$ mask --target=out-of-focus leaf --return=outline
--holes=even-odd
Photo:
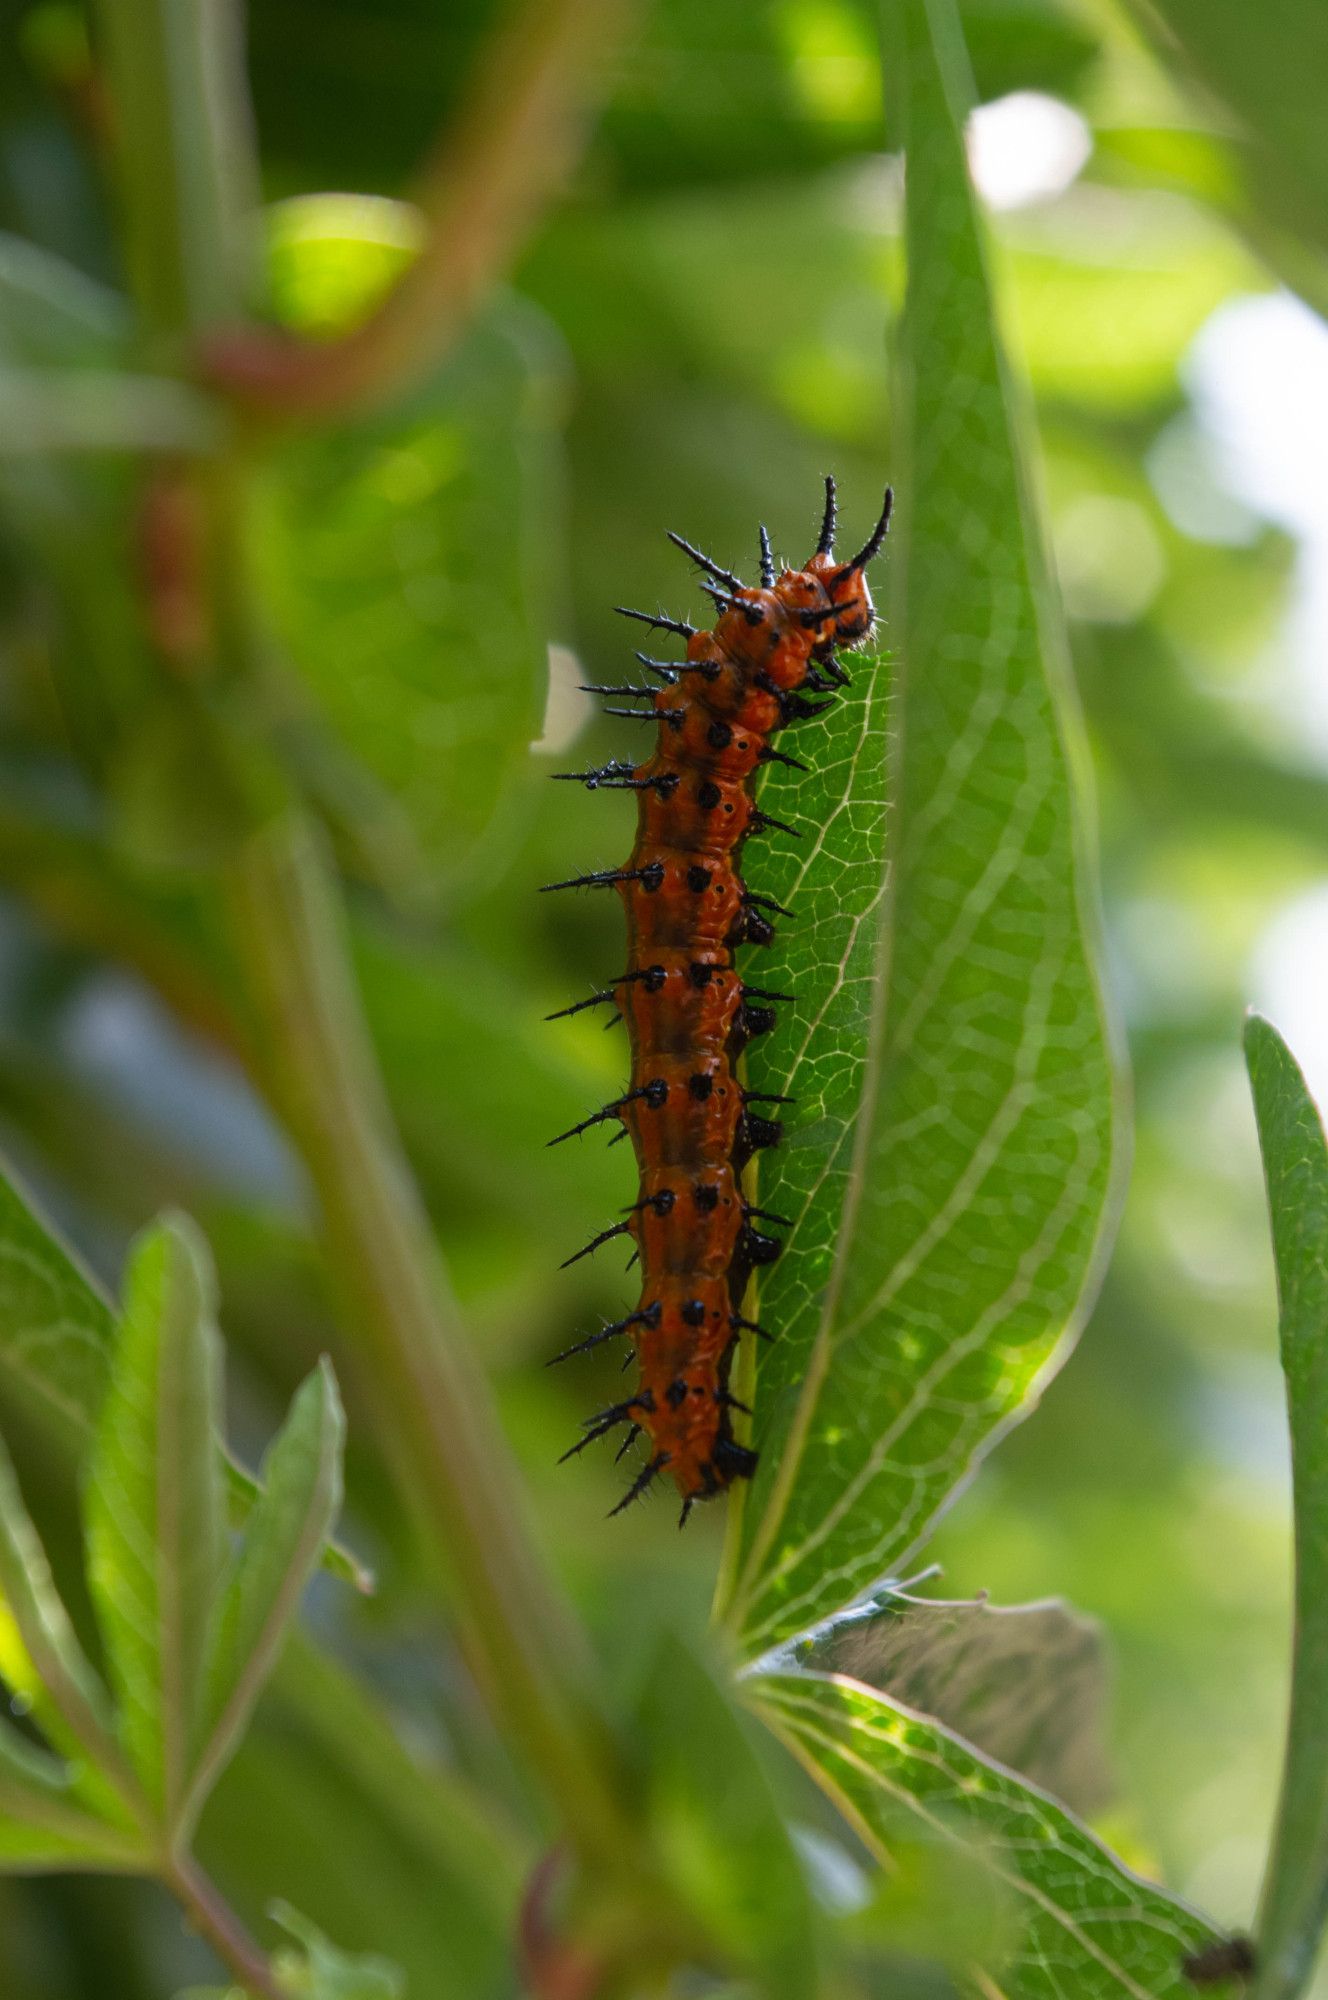
[[[168,874],[203,869],[228,855],[254,826],[275,815],[287,798],[287,788],[272,753],[255,728],[245,728],[238,714],[214,699],[199,699],[194,689],[163,689],[138,727],[126,739],[108,773],[116,843],[131,865]]]
[[[359,1950],[383,1942],[407,1972],[410,1992],[469,1994],[500,1990],[510,1961],[510,1940],[524,1881],[537,1856],[525,1829],[509,1826],[498,1804],[422,1749],[418,1732],[296,1628],[253,1722],[213,1795],[200,1827],[200,1850],[244,1908],[261,1909],[273,1893],[275,1856],[280,1856],[279,1885],[320,1925]],[[336,1841],[310,1841],[309,1827],[336,1827]]]
[[[908,1554],[984,1452],[1034,1399],[1082,1312],[1110,1184],[1112,1094],[1060,700],[1061,638],[1042,574],[1039,532],[1026,490],[1019,406],[1009,391],[962,144],[962,45],[948,9],[892,0],[884,12],[898,136],[907,141],[909,299],[900,341],[899,525],[893,551],[891,636],[906,664],[888,698],[882,662],[860,662],[853,692],[817,740],[814,771],[769,786],[770,808],[816,831],[761,884],[793,909],[767,973],[771,986],[798,996],[780,1032],[753,1045],[751,1082],[797,1098],[785,1141],[763,1164],[760,1200],[793,1220],[791,1248],[761,1287],[760,1316],[779,1336],[760,1358],[754,1435],[762,1460],[731,1542],[731,1617],[750,1653],[762,1653],[845,1606]]]
[[[124,512],[130,503],[126,461],[62,457],[40,448],[34,422],[41,414],[30,397],[12,402],[10,416],[21,420],[29,432],[17,457],[0,437],[0,517],[6,536],[55,589],[53,617],[59,636],[58,668],[67,694],[71,729],[94,763],[118,734],[117,718],[146,686],[147,665],[142,626],[124,560]],[[7,236],[0,238],[0,378],[12,382],[32,370],[63,370],[68,382],[45,415],[63,426],[88,397],[87,375],[102,376],[128,359],[129,326],[124,303],[56,257]],[[109,414],[93,394],[92,418],[103,424]]]
[[[285,1425],[263,1463],[260,1494],[247,1523],[244,1540],[218,1608],[217,1628],[210,1642],[203,1745],[193,1783],[193,1803],[197,1809],[233,1749],[270,1674],[301,1595],[327,1541],[340,1504],[345,1423],[331,1366],[326,1360],[298,1392]]]
[[[313,1924],[284,1902],[273,1905],[272,1917],[289,1936],[296,1940],[298,1951],[281,1951],[276,1958],[278,1977],[290,1994],[306,2000],[400,2000],[405,1990],[401,1971],[379,1955],[347,1955],[331,1944]]]
[[[1074,16],[1046,0],[962,0],[963,32],[970,51],[978,95],[984,102],[1018,90],[1037,90],[1071,97],[1100,51],[1089,16]]]
[[[1094,159],[1098,169],[1117,163],[1148,185],[1170,187],[1200,196],[1227,210],[1236,203],[1240,190],[1240,176],[1229,150],[1217,133],[1198,124],[1132,124],[1101,121],[1094,129]]]
[[[1100,1627],[1058,1600],[1015,1607],[994,1607],[986,1601],[946,1602],[899,1594],[888,1596],[881,1605],[839,1620],[809,1648],[808,1663],[879,1689],[895,1703],[934,1718],[982,1752],[1085,1815],[1098,1811],[1111,1795],[1106,1742],[1106,1668]]]
[[[13,1619],[24,1654],[69,1739],[97,1762],[109,1765],[113,1734],[106,1693],[84,1654],[52,1578],[46,1554],[24,1504],[7,1450],[0,1442],[0,1595]],[[37,1708],[40,1718],[46,1722],[46,1710]]]
[[[651,1824],[666,1866],[674,1873],[684,1897],[723,1945],[759,1978],[761,1992],[777,2000],[798,2000],[816,1990],[812,1904],[802,1867],[746,1726],[702,1667],[678,1642],[668,1639],[661,1645],[639,1704],[638,1734],[647,1758]]]
[[[1170,405],[1180,394],[1179,367],[1185,349],[1213,310],[1235,291],[1265,289],[1268,277],[1232,233],[1197,204],[1157,195],[1083,184],[1063,197],[1051,213],[1012,218],[1003,233],[1007,250],[1011,339],[1039,399],[1117,418]]]
[[[272,306],[283,324],[311,338],[333,337],[362,322],[415,259],[427,231],[422,215],[407,203],[374,196],[319,194],[285,200],[269,212],[268,275]]]
[[[171,1218],[143,1234],[131,1257],[115,1360],[88,1474],[86,1507],[90,1586],[106,1645],[110,1677],[119,1699],[119,1730],[127,1753],[165,1827],[175,1829],[187,1796],[200,1717],[207,1638],[221,1571],[220,1342],[215,1326],[215,1283],[206,1244],[184,1218]]]
[[[434,871],[468,887],[476,848],[540,726],[546,684],[553,554],[560,530],[553,436],[561,404],[562,359],[548,324],[532,308],[512,302],[490,313],[429,385],[386,416],[289,442],[269,480],[261,554],[266,591],[281,637],[340,738],[403,810]],[[300,258],[316,258],[326,232],[334,229],[348,259],[355,245],[377,265],[382,245],[349,198],[340,211],[326,200],[313,223],[283,250],[288,292],[300,299]]]
[[[0,434],[5,454],[73,451],[184,452],[209,450],[219,442],[220,421],[213,407],[199,393],[172,379],[130,375],[120,371],[0,369]]]
[[[893,1828],[888,1870],[878,1871],[870,1897],[860,1909],[844,1913],[835,1935],[863,1956],[870,1971],[866,1990],[908,1994],[910,2000],[949,2000],[972,1991],[972,1966],[1006,1963],[1017,1945],[1019,1920],[1014,1895],[987,1864],[990,1851],[980,1842],[937,1841],[933,1829],[920,1822],[910,1833],[902,1823]]]
[[[131,324],[125,302],[60,257],[17,236],[0,232],[0,326],[3,330],[3,350],[9,358],[31,365],[103,366],[127,354]]]
[[[920,1834],[971,1848],[1005,1886],[1019,1922],[1009,1960],[977,1968],[979,1989],[1013,2000],[1137,2000],[1179,2000],[1193,1991],[1181,1968],[1185,1958],[1219,1942],[1204,1920],[1160,1889],[1137,1878],[1063,1808],[1001,1767],[987,1761],[946,1729],[843,1677],[784,1674],[754,1677],[747,1685],[765,1717],[833,1797],[872,1851],[887,1863],[896,1840],[915,1841]],[[1226,1979],[1209,1989],[1218,2000],[1236,1990]]]
[[[142,1861],[142,1846],[128,1832],[102,1822],[81,1808],[65,1765],[26,1741],[13,1726],[0,1717],[0,1870],[34,1871],[55,1868],[129,1868]]]
[[[1273,0],[1256,10],[1243,8],[1236,0],[1131,0],[1130,10],[1164,60],[1186,85],[1210,93],[1233,114],[1237,130],[1231,142],[1243,165],[1255,239],[1276,258],[1288,280],[1321,307],[1328,299],[1328,133],[1322,113],[1322,78],[1328,71],[1328,12],[1310,0]]]
[[[565,1170],[551,1170],[548,1153],[526,1143],[534,1103],[552,1131],[575,1122],[596,1090],[614,1081],[621,1057],[608,1036],[584,1022],[546,1025],[542,1015],[576,996],[551,993],[543,1005],[479,954],[451,941],[424,947],[367,921],[356,930],[356,966],[394,1103],[415,1160],[421,1163],[441,1227],[463,1238],[481,1212],[510,1227],[515,1238],[539,1227],[551,1235],[577,1226],[566,1221],[569,1198]],[[621,1169],[617,1154],[605,1160],[588,1154],[577,1181],[592,1216],[620,1197]],[[576,1061],[583,1046],[592,1060],[614,1062],[608,1073]],[[464,1262],[466,1245],[461,1239],[451,1246]]]
[[[45,1223],[38,1220],[7,1177],[0,1176],[0,1369],[7,1383],[79,1458],[90,1443],[94,1421],[105,1397],[113,1323],[110,1309],[68,1251]]]
[[[92,1446],[96,1422],[106,1396],[115,1337],[113,1311],[49,1223],[39,1218],[4,1172],[0,1170],[0,1376],[44,1425],[49,1426],[74,1461],[81,1464]],[[242,1520],[253,1506],[258,1489],[252,1477],[228,1459],[225,1471],[232,1514]],[[324,1555],[325,1566],[363,1591],[370,1586],[367,1575],[353,1557],[332,1545]]]
[[[1281,1800],[1258,1926],[1257,2000],[1293,2000],[1309,1983],[1328,1912],[1328,1655],[1328,1146],[1321,1117],[1294,1058],[1273,1025],[1255,1014],[1246,1024],[1245,1047],[1265,1169],[1278,1283],[1281,1356],[1288,1396],[1293,1468],[1296,1551],[1295,1629],[1290,1720]]]

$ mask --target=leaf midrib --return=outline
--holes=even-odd
[[[866,1047],[864,1089],[857,1108],[846,1191],[831,1272],[804,1381],[764,1515],[756,1531],[734,1595],[732,1617],[735,1629],[742,1631],[750,1605],[757,1601],[761,1567],[786,1514],[823,1385],[833,1357],[832,1328],[851,1260],[851,1247],[866,1186],[872,1124],[881,1080],[881,1055],[889,1006],[889,976],[893,953],[896,872],[890,861],[891,842],[887,831],[879,897],[879,931],[873,978],[880,1002]],[[900,699],[902,663],[891,663],[892,678],[885,696],[885,729],[887,780],[887,827],[893,824],[888,773],[898,769],[902,726]],[[863,704],[863,730],[850,769],[854,770],[870,733],[871,702]]]

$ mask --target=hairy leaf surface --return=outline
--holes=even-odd
[[[891,1593],[880,1606],[836,1620],[805,1652],[804,1664],[846,1676],[883,1692],[890,1700],[938,1720],[984,1754],[1013,1769],[1078,1812],[1091,1814],[1105,1803],[1112,1791],[1107,1750],[1107,1670],[1100,1627],[1057,1599],[1011,1607],[995,1607],[986,1600],[942,1601]]]

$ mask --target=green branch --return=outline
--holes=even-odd
[[[517,1503],[519,1478],[497,1424],[485,1383],[473,1364],[426,1217],[396,1137],[352,982],[332,876],[310,826],[294,817],[249,840],[229,870],[228,885],[237,950],[250,985],[255,1046],[263,1048],[263,1080],[308,1164],[321,1204],[327,1255],[348,1310],[381,1435],[434,1554],[450,1573],[467,1651],[496,1716],[541,1777],[581,1852],[618,1872],[636,1841],[611,1772],[608,1737],[586,1691],[594,1682],[583,1641],[537,1558]]]
[[[638,1836],[620,1784],[610,1734],[593,1698],[594,1674],[583,1637],[543,1566],[516,1501],[520,1483],[448,1292],[447,1281],[385,1101],[345,950],[333,877],[310,829],[296,813],[237,845],[223,877],[264,1086],[304,1155],[320,1201],[328,1256],[386,1448],[432,1553],[445,1562],[454,1590],[462,1638],[498,1722],[524,1756],[552,1811],[602,1883],[644,1894]],[[229,0],[101,0],[100,40],[115,109],[116,153],[127,263],[147,345],[160,349],[160,365],[183,374],[203,337],[240,321],[246,290],[244,256],[257,180],[244,90],[239,9]],[[376,368],[395,372],[452,290],[469,307],[510,251],[514,232],[549,177],[591,35],[602,30],[614,0],[562,0],[525,18],[523,43],[502,43],[456,142],[476,170],[448,196],[455,221],[438,232],[439,247],[393,310],[417,332],[379,347]],[[250,482],[243,452],[226,439],[171,474],[189,484],[199,545],[190,574],[211,674],[230,683],[262,673],[262,620],[244,560]]]
[[[113,101],[113,152],[127,280],[150,344],[161,347],[238,316],[250,263],[250,236],[256,224],[258,183],[243,69],[242,16],[230,0],[99,0],[96,19],[98,43]]]
[[[344,416],[400,391],[439,362],[509,265],[532,220],[559,191],[578,152],[591,90],[630,13],[629,0],[528,0],[506,31],[492,40],[460,111],[428,158],[413,193],[427,229],[421,254],[366,322],[336,341],[310,342],[254,328],[226,331],[202,343],[205,374],[241,408],[274,425]]]

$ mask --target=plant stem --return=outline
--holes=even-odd
[[[310,342],[253,329],[212,337],[203,346],[205,375],[243,408],[277,424],[345,415],[402,390],[439,361],[506,269],[533,217],[559,192],[577,150],[591,88],[630,13],[629,0],[529,0],[504,33],[492,37],[466,99],[425,165],[414,195],[428,228],[420,255],[366,323],[336,341]]]
[[[242,15],[230,0],[100,0],[95,21],[114,106],[114,157],[126,270],[144,331],[163,364],[183,357],[183,337],[236,317],[248,263],[248,234],[255,225],[257,178],[243,72]]]
[[[448,1562],[464,1643],[494,1712],[598,1882],[624,1890],[641,1884],[640,1842],[622,1792],[610,1733],[592,1693],[595,1677],[583,1637],[543,1567],[518,1507],[518,1479],[452,1303],[429,1223],[401,1152],[365,1028],[346,952],[334,879],[312,828],[297,812],[238,843],[222,871],[253,1034],[245,1038],[255,1070],[306,1159],[322,1210],[327,1256],[344,1298],[382,1438],[434,1553]],[[236,0],[100,0],[99,27],[116,114],[118,168],[129,266],[145,334],[162,367],[183,372],[203,335],[239,321],[245,297],[242,254],[256,184]],[[444,337],[488,285],[564,153],[578,81],[621,0],[529,0],[514,39],[500,43],[473,103],[431,174],[434,242],[352,364],[354,395],[382,388]],[[247,466],[239,445],[227,440],[178,471],[197,503],[197,555],[178,586],[197,595],[200,671],[243,683],[261,674],[261,623],[246,564]]]
[[[247,1992],[261,2000],[286,2000],[269,1961],[206,1873],[188,1856],[173,1859],[163,1872],[162,1881],[180,1903],[190,1923]]]
[[[529,1760],[582,1856],[618,1875],[637,1845],[612,1769],[607,1733],[588,1693],[595,1680],[581,1637],[538,1559],[520,1512],[517,1477],[450,1297],[428,1220],[400,1150],[355,994],[332,877],[312,827],[292,816],[248,840],[229,870],[228,891],[268,1089],[308,1164],[322,1207],[326,1251],[349,1307],[382,1437],[413,1502],[432,1551],[446,1562],[457,1600],[463,1642],[495,1715]]]

